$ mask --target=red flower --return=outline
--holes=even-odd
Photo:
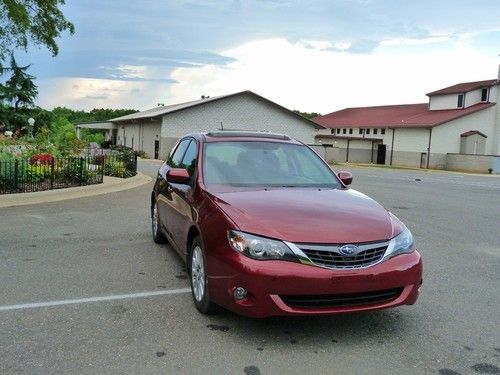
[[[30,159],[30,164],[33,165],[33,164],[40,165],[49,165],[53,163],[54,159],[53,155],[49,154],[35,154],[37,155],[33,155]]]

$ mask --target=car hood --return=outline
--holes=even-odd
[[[357,243],[384,240],[391,238],[402,230],[402,225],[399,220],[374,200],[356,190],[348,189],[309,189],[290,188],[286,189],[275,189],[211,193],[215,202],[233,221],[240,230],[246,232],[297,243]]]

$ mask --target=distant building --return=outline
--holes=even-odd
[[[498,79],[456,84],[427,94],[429,103],[395,105],[371,107],[348,108],[312,119],[327,129],[317,131],[316,142],[332,147],[327,154],[327,161],[373,163],[408,166],[424,168],[445,168],[450,154],[500,155],[500,104],[500,69]]]
[[[267,131],[286,134],[306,143],[313,144],[316,132],[321,126],[273,102],[250,91],[244,91],[228,95],[213,97],[203,97],[199,100],[165,106],[161,105],[155,108],[112,119],[106,122],[87,124],[77,124],[77,128],[98,128],[107,130],[106,138],[110,140],[115,144],[128,146],[138,151],[145,151],[150,158],[165,159],[173,145],[184,135],[192,132],[224,130],[244,130]]]

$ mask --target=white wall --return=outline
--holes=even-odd
[[[350,128],[339,127],[341,133],[337,133],[336,127],[334,133],[332,133],[332,129],[321,129],[317,131],[317,135],[323,135],[321,134],[330,135],[334,135],[339,138],[346,137],[353,137],[363,139],[382,139],[385,145],[389,139],[390,140],[392,136],[392,132],[389,128],[385,128],[385,134],[382,134],[382,128],[379,127],[375,128],[369,128],[371,134],[366,134],[367,128],[363,128],[363,134],[359,134],[359,128],[352,128],[353,131],[351,135],[349,132]],[[346,129],[346,134],[343,133],[343,129]],[[373,133],[376,128],[377,130],[377,134]]]
[[[472,105],[477,104],[481,102],[481,89],[477,89],[479,90],[474,90],[466,93],[465,96],[465,107],[468,107]]]
[[[488,169],[490,168],[494,169],[494,159],[499,157],[479,155],[469,155],[451,154],[447,154],[446,159],[446,169],[448,170],[467,171],[471,172],[488,173]]]
[[[318,129],[316,134],[319,134],[328,135],[332,134],[331,131],[333,129],[327,128],[323,129]]]
[[[118,126],[117,140],[117,144],[131,147],[137,151],[145,151],[151,159],[154,157],[154,141],[156,140],[160,141],[161,126],[160,123],[156,123],[146,122],[148,123],[126,124],[122,124]]]
[[[149,158],[154,158],[154,146],[155,140],[160,141],[161,131],[161,123],[155,124],[146,124],[142,125],[141,146],[140,150],[144,151],[148,154]]]
[[[491,137],[492,147],[491,146],[492,154],[496,155],[500,155],[500,85],[496,85],[490,88],[490,101],[498,103],[494,107],[496,112],[495,115],[495,123],[493,127],[493,134],[496,136]]]
[[[288,135],[307,144],[313,144],[316,128],[297,117],[250,95],[239,95],[193,107],[182,111],[164,115],[161,133],[161,138],[172,137],[180,137],[193,132],[207,132],[220,130],[222,124],[224,129],[268,131]]]
[[[429,137],[429,130],[424,128],[398,128],[395,130],[394,143],[394,151],[419,152],[427,152]],[[389,133],[390,133],[391,141],[386,142],[388,154],[390,152],[392,140],[392,129]],[[433,150],[431,146],[431,152],[438,152]]]
[[[493,149],[494,127],[494,123],[498,105],[473,113],[433,128],[432,138],[431,153],[460,153],[460,134],[472,130],[477,130],[487,135],[485,152],[488,154],[495,154],[498,152]]]
[[[456,109],[458,101],[458,93],[454,94],[444,95],[439,95],[430,97],[429,102],[430,110],[451,109]],[[477,89],[465,93],[465,105],[464,103],[465,108],[469,107],[476,104],[481,103],[481,97],[482,89]],[[497,86],[489,87],[489,102],[499,102],[496,100],[497,96]]]
[[[458,94],[450,94],[448,95],[441,95],[433,96],[429,98],[429,109],[431,110],[450,109],[455,109],[457,108],[458,98]]]
[[[137,150],[139,146],[140,130],[140,125],[138,124],[135,124],[131,125],[125,125],[125,146],[131,147],[135,150]]]

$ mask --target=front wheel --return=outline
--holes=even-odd
[[[208,293],[207,278],[206,265],[203,250],[199,239],[198,237],[192,241],[190,256],[190,268],[191,278],[190,276],[192,294],[195,306],[201,313],[206,314],[213,313],[216,309],[214,304],[210,301]]]
[[[152,223],[152,233],[153,239],[155,243],[165,243],[167,242],[166,238],[162,232],[161,229],[161,222],[157,204],[157,202],[155,201],[151,211]]]

